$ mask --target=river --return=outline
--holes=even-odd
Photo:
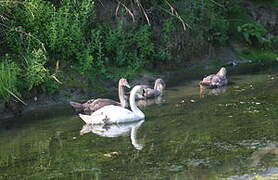
[[[103,126],[87,126],[77,117],[69,106],[61,106],[50,109],[47,113],[34,112],[1,125],[0,130],[0,179],[121,179],[125,180],[134,179],[213,180],[233,180],[278,179],[278,75],[277,68],[271,68],[263,71],[250,73],[248,71],[229,75],[230,84],[226,88],[215,90],[200,91],[197,79],[180,81],[173,86],[167,88],[163,97],[155,101],[145,102],[140,102],[142,110],[145,114],[146,120],[125,125]]]

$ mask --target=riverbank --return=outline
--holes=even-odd
[[[258,73],[261,71],[271,67],[276,68],[278,67],[278,61],[273,60],[266,63],[261,63],[237,56],[230,48],[221,48],[214,57],[203,57],[202,60],[196,61],[194,60],[179,67],[172,68],[164,68],[168,70],[159,69],[155,72],[144,72],[140,73],[133,78],[129,80],[130,85],[133,86],[139,84],[146,84],[152,86],[156,78],[163,78],[165,81],[168,87],[174,86],[186,80],[201,80],[206,75],[216,72],[222,65],[228,69],[228,76],[238,74]],[[45,113],[56,107],[64,106],[67,109],[71,109],[69,101],[85,102],[89,99],[103,97],[117,99],[116,95],[117,89],[117,82],[113,82],[110,80],[105,81],[101,80],[100,82],[96,82],[102,87],[75,87],[68,84],[53,94],[35,94],[26,101],[27,105],[16,103],[14,109],[7,109],[4,103],[0,103],[0,121],[8,120],[17,116],[33,113],[34,112]]]
[[[0,39],[3,47],[0,51],[0,108],[1,118],[6,118],[34,110],[38,108],[43,109],[56,104],[66,104],[71,100],[81,102],[93,97],[115,97],[118,79],[122,77],[128,78],[131,84],[152,84],[157,77],[162,77],[170,85],[182,78],[192,77],[201,79],[205,74],[212,73],[222,66],[232,66],[251,62],[259,66],[270,63],[278,57],[277,46],[277,11],[275,0],[264,3],[259,0],[253,2],[248,0],[223,2],[219,3],[212,1],[197,2],[193,0],[184,1],[160,2],[129,3],[125,2],[122,4],[107,0],[101,2],[92,0],[72,1],[47,1],[36,0],[2,5],[0,15]]]

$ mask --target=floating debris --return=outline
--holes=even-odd
[[[192,99],[191,98],[190,102],[195,103],[196,101]]]
[[[118,156],[120,154],[117,152],[112,152],[104,154],[105,157],[109,157],[110,158],[114,156]]]
[[[177,165],[171,165],[168,169],[169,171],[174,172],[178,172],[183,170],[183,166]]]

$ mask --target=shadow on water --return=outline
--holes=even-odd
[[[277,154],[278,128],[278,71],[271,70],[261,73],[240,75],[236,74],[228,76],[233,83],[221,90],[207,91],[200,96],[200,90],[198,86],[198,80],[192,80],[184,82],[179,82],[178,86],[167,88],[165,95],[159,100],[142,103],[141,107],[146,116],[146,120],[124,125],[100,126],[87,126],[77,117],[72,116],[73,110],[63,107],[57,108],[47,114],[30,114],[20,119],[9,128],[0,128],[0,179],[183,179],[214,180],[219,179],[224,180],[239,179],[278,179],[278,159]]]

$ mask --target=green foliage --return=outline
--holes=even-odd
[[[38,86],[46,81],[49,76],[49,70],[44,67],[46,63],[47,59],[43,50],[39,49],[38,50],[34,50],[24,58],[25,62],[25,71],[26,71],[23,76],[24,76],[24,80],[26,81],[25,85],[26,85],[28,90],[30,90],[34,87]]]
[[[0,3],[0,38],[2,47],[0,55],[7,54],[12,58],[8,61],[20,69],[20,73],[15,73],[16,80],[24,83],[15,83],[19,93],[36,88],[40,88],[48,92],[53,92],[59,87],[51,74],[56,71],[55,62],[59,61],[62,65],[61,72],[66,69],[70,72],[75,71],[85,77],[90,76],[94,78],[100,77],[114,79],[121,76],[130,77],[146,68],[150,69],[159,64],[178,63],[184,61],[175,57],[178,53],[190,57],[201,54],[199,52],[210,51],[214,45],[225,45],[234,37],[242,35],[245,41],[252,45],[260,44],[260,47],[271,49],[277,48],[277,37],[266,37],[267,31],[261,26],[250,22],[240,1],[220,0],[209,1],[205,0],[197,0],[141,1],[141,8],[137,2],[132,9],[129,1],[122,1],[119,11],[120,16],[116,17],[112,22],[104,21],[95,18],[95,3],[101,3],[94,0],[26,0],[24,1],[5,1]],[[135,23],[131,24],[125,16],[130,16],[134,15]],[[150,21],[151,26],[146,24],[146,15]],[[180,49],[185,50],[181,53]]]
[[[210,25],[210,31],[211,35],[208,37],[210,41],[215,42],[213,43],[218,43],[222,45],[226,44],[227,40],[228,42],[229,36],[228,38],[229,23],[228,19],[223,16],[219,16],[216,14],[217,16],[212,19],[212,21]]]
[[[152,40],[152,35],[150,27],[146,25],[141,25],[138,29],[132,28],[128,30],[124,29],[124,25],[120,22],[114,29],[111,25],[105,25],[96,27],[92,32],[91,37],[92,41],[91,45],[93,54],[94,54],[93,69],[103,75],[109,78],[111,74],[125,76],[129,76],[133,74],[142,68],[146,62],[152,62],[154,55],[154,44]],[[123,68],[125,72],[121,70]]]
[[[10,57],[8,55],[0,64],[0,98],[3,98],[4,100],[8,100],[10,99],[12,95],[11,93],[16,94],[18,97],[19,95],[17,87],[18,79],[17,77],[19,73],[19,69],[15,63],[9,61]]]
[[[248,49],[247,49],[243,51],[238,55],[245,57],[244,58],[251,60],[254,63],[260,63],[275,62],[277,57],[278,57],[278,51],[264,50]]]
[[[263,41],[263,39],[267,32],[265,28],[262,26],[258,24],[252,23],[249,23],[238,26],[238,32],[242,33],[244,39],[248,44],[253,45],[251,44],[262,43]]]
[[[171,57],[171,37],[172,33],[176,30],[173,21],[174,21],[171,17],[163,22],[161,33],[160,43],[158,47],[156,47],[158,53],[156,53],[156,58],[157,58],[163,61],[169,60]]]

